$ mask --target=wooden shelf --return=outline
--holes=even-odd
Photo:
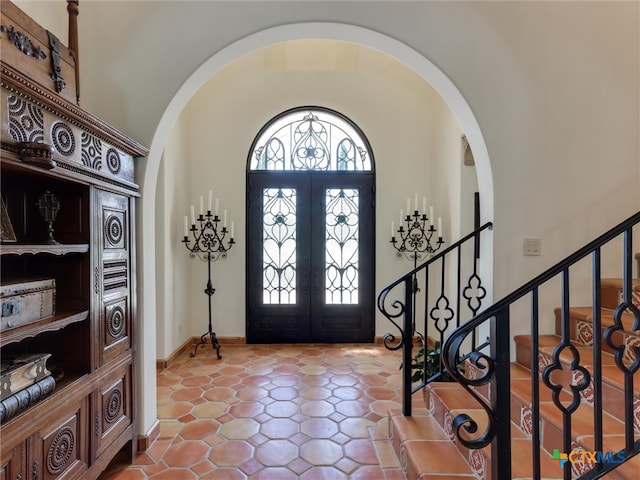
[[[71,324],[84,321],[88,318],[89,311],[87,310],[72,312],[63,312],[57,313],[53,316],[41,320],[36,322],[6,330],[0,333],[0,346],[4,346],[12,343],[21,341],[29,337],[33,337],[41,333],[48,331],[53,331],[61,329]]]
[[[86,377],[86,373],[76,372],[70,372],[69,374],[65,373],[63,377],[56,382],[54,390],[49,395],[26,407],[26,408],[7,420],[2,425],[3,429],[14,422],[18,423],[25,420],[31,423],[34,416],[39,417],[45,415],[50,408],[47,405],[48,402],[61,402],[67,400],[74,388],[78,387]]]
[[[18,241],[0,243],[0,284],[9,286],[13,280],[55,279],[55,315],[34,322],[0,330],[0,356],[43,352],[52,354],[46,365],[59,379],[53,392],[2,424],[0,452],[0,478],[34,478],[31,470],[59,453],[59,440],[74,447],[62,458],[56,458],[55,477],[79,480],[95,480],[120,450],[132,459],[137,446],[135,427],[137,410],[134,354],[136,313],[135,286],[135,245],[134,198],[139,196],[139,186],[134,183],[136,158],[148,155],[148,150],[71,102],[76,100],[73,82],[76,65],[68,48],[57,43],[55,49],[41,42],[43,52],[50,58],[57,54],[68,88],[59,94],[55,94],[48,64],[26,56],[8,43],[0,62],[0,103],[11,103],[11,107],[0,123],[0,185],[3,207]],[[0,12],[4,23],[17,25],[31,39],[47,39],[47,31],[9,1],[0,1]],[[55,195],[58,204],[54,236],[61,244],[45,245],[49,229],[40,211],[45,192]],[[21,299],[5,308],[10,314],[26,313],[27,308],[37,309]],[[38,291],[33,291],[29,301],[37,302]],[[12,129],[13,123],[35,128]],[[48,145],[33,146],[32,138]],[[77,15],[77,9],[70,9],[70,16]]]
[[[89,250],[89,244],[56,244],[52,245],[46,244],[17,244],[5,243],[0,245],[0,255],[6,255],[41,254],[48,254],[61,256],[72,253],[87,253]]]

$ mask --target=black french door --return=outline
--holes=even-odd
[[[373,342],[374,336],[374,173],[305,171],[301,172],[250,172],[248,179],[247,218],[247,339],[248,343]]]

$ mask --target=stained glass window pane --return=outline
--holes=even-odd
[[[327,304],[358,304],[359,242],[359,191],[355,189],[326,189],[325,194],[326,217],[325,252],[325,300]]]
[[[296,304],[296,278],[297,274],[296,255],[296,190],[288,188],[264,188],[263,194],[263,304]]]

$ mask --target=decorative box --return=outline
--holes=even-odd
[[[55,35],[37,23],[11,2],[1,2],[3,7],[0,16],[0,39],[2,43],[2,61],[9,68],[18,72],[23,72],[32,80],[54,92],[72,103],[77,105],[77,96],[76,59],[71,49],[61,43]]]
[[[9,396],[18,392],[52,374],[46,367],[46,362],[51,355],[50,353],[37,353],[35,354],[26,354],[3,357],[0,364],[0,400],[3,400]]]
[[[0,331],[35,322],[54,315],[55,311],[55,279],[25,280],[10,281],[0,286],[0,302],[1,306]]]

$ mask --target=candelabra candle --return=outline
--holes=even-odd
[[[191,255],[196,256],[207,263],[208,269],[208,280],[204,293],[208,295],[208,331],[203,334],[199,343],[195,345],[194,352],[189,355],[195,356],[198,347],[206,345],[208,335],[212,346],[216,351],[218,360],[221,358],[220,345],[212,328],[212,309],[211,298],[215,291],[212,284],[211,273],[211,264],[221,258],[226,258],[227,252],[235,243],[233,236],[233,221],[231,236],[225,226],[220,226],[220,220],[217,215],[213,215],[209,207],[206,213],[201,213],[196,220],[192,220],[191,228],[186,232],[186,223],[187,219],[185,216],[185,234],[182,241]],[[218,207],[218,202],[216,198],[216,211]],[[226,221],[226,209],[225,211],[225,223]],[[193,206],[191,210],[193,217]],[[201,197],[201,204],[204,202]]]
[[[438,225],[439,231],[434,228],[432,218],[427,217],[426,213],[415,210],[413,214],[408,213],[399,226],[395,236],[392,234],[391,243],[397,251],[399,255],[404,255],[407,259],[416,261],[424,259],[432,255],[439,250],[444,242],[441,231],[441,220]]]

